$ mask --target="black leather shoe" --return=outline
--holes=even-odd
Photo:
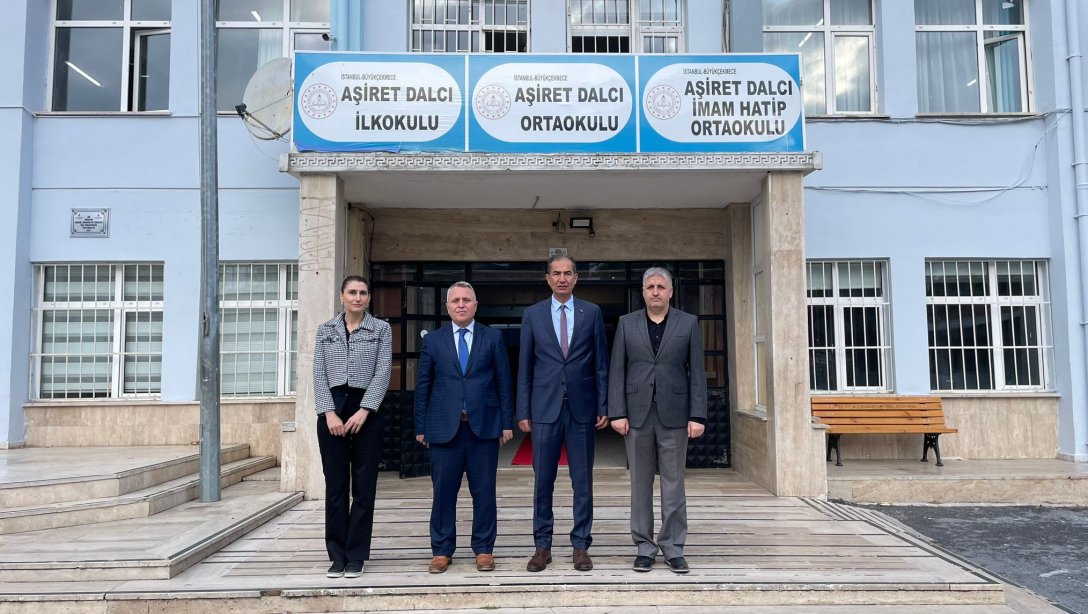
[[[635,557],[632,570],[639,572],[650,572],[655,561],[654,557],[640,555]]]
[[[333,562],[327,571],[326,576],[329,578],[336,578],[343,577],[345,572],[345,563],[341,562]]]
[[[666,564],[671,571],[678,574],[684,574],[689,573],[690,569],[684,557],[680,556],[665,560]]]

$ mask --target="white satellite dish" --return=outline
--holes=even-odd
[[[243,119],[249,132],[258,139],[267,140],[280,139],[291,130],[293,104],[292,61],[288,58],[277,58],[262,65],[251,77],[243,93],[242,104],[235,106],[236,111]]]

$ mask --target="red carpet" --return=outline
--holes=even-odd
[[[530,434],[526,434],[524,439],[518,450],[512,460],[511,465],[532,465],[532,443]],[[561,451],[559,466],[567,466],[567,454],[564,446]]]

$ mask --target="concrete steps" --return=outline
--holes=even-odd
[[[0,509],[42,506],[55,503],[101,499],[120,496],[142,490],[199,472],[199,452],[195,446],[186,446],[179,451],[177,446],[138,446],[113,448],[45,448],[20,450],[19,462],[28,468],[27,472],[12,477],[11,481],[0,483]],[[250,457],[249,447],[245,444],[228,444],[221,447],[221,463],[225,465]]]
[[[157,515],[46,530],[0,535],[0,583],[40,583],[43,594],[58,590],[67,585],[57,583],[139,580],[165,580],[175,576],[302,501],[302,493],[280,493],[278,480],[247,480],[222,490],[222,501],[211,503],[189,501]]]
[[[6,503],[0,511],[0,583],[41,583],[42,593],[81,583],[169,579],[302,501],[302,493],[279,493],[280,479],[275,457],[251,457],[248,444],[232,444],[221,447],[221,501],[210,503],[195,501],[199,496],[199,450],[194,446],[32,448],[6,451],[0,464],[0,501]]]
[[[199,473],[186,475],[123,494],[85,500],[68,500],[52,503],[0,509],[0,535],[5,534],[82,525],[155,515],[199,497]],[[223,457],[221,472],[221,484],[223,488],[236,484],[248,475],[274,467],[277,460],[273,457],[248,458],[248,447],[242,445],[244,449]],[[186,468],[189,463],[179,463],[175,466],[147,469],[130,476],[116,477],[111,480],[94,480],[99,484],[112,481],[114,486],[121,488],[154,480],[155,476],[166,477]],[[64,488],[64,484],[50,484],[48,490],[41,491],[49,498],[56,498]],[[80,482],[74,490],[81,491],[86,482]],[[226,460],[243,456],[237,460]]]

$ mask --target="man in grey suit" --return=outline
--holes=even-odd
[[[643,572],[650,571],[660,550],[669,569],[676,573],[688,573],[689,567],[683,555],[687,532],[686,496],[684,482],[688,438],[699,438],[704,432],[707,413],[705,368],[700,326],[695,316],[669,307],[673,292],[671,273],[656,266],[643,274],[642,293],[647,307],[620,318],[614,341],[609,378],[608,413],[613,429],[625,438],[631,485],[631,534],[637,549],[633,570]],[[655,543],[654,537],[653,488],[655,475],[660,472],[662,524]]]

